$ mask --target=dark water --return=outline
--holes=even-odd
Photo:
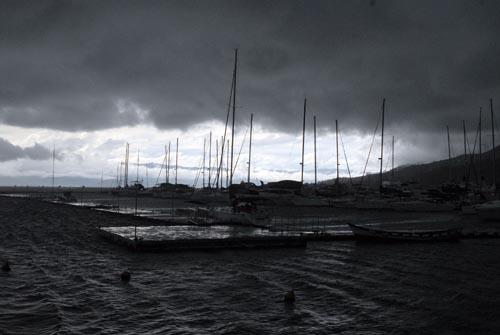
[[[90,216],[86,225],[79,223],[76,218],[42,209],[18,208],[16,220],[6,219],[11,216],[10,209],[0,208],[0,222],[3,232],[0,237],[0,256],[11,259],[12,273],[0,273],[0,334],[334,334],[497,334],[500,330],[500,240],[465,240],[458,243],[374,245],[351,242],[311,242],[306,249],[289,249],[149,254],[134,254],[98,238],[97,233],[87,226],[97,223]],[[283,305],[283,295],[290,287],[295,290],[297,301],[293,307]],[[132,274],[131,283],[123,284],[119,279],[119,273],[127,268]]]
[[[135,255],[115,250],[110,254],[68,248],[66,256],[46,263],[34,255],[28,264],[17,265],[16,272],[1,276],[0,328],[9,333],[35,334],[70,333],[75,334],[112,333],[203,334],[245,333],[276,334],[301,333],[327,334],[336,333],[435,333],[498,333],[500,311],[499,265],[500,245],[497,241],[467,241],[454,244],[424,245],[359,245],[355,243],[313,243],[305,250],[240,251],[152,255]],[[296,289],[297,301],[294,307],[287,307],[281,302],[283,293],[290,288]],[[126,268],[132,272],[132,283],[122,285],[116,274]],[[40,252],[56,252],[49,249]]]

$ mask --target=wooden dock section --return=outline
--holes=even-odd
[[[276,236],[251,236],[223,238],[198,238],[163,240],[155,240],[131,239],[99,228],[99,232],[102,237],[112,242],[137,252],[160,252],[183,251],[229,249],[249,249],[272,248],[305,248],[307,245],[307,239],[302,236],[292,236],[288,235]]]

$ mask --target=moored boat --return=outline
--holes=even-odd
[[[492,201],[476,206],[476,209],[478,213],[482,220],[487,221],[500,221],[500,200],[494,200],[496,201]]]
[[[460,227],[441,230],[388,230],[376,229],[369,227],[350,224],[349,225],[356,239],[361,240],[370,241],[405,242],[403,241],[426,242],[449,241],[458,240],[462,236]]]

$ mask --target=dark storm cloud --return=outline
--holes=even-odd
[[[299,130],[303,97],[309,97],[309,113],[318,115],[319,124],[330,129],[337,117],[348,128],[371,130],[377,120],[382,96],[388,99],[387,124],[410,126],[423,132],[441,129],[447,124],[458,127],[460,119],[474,119],[480,105],[487,106],[489,96],[500,99],[500,46],[496,35],[500,29],[500,3],[496,1],[352,1],[178,1],[1,1],[0,7],[0,122],[13,125],[71,130],[89,130],[151,122],[159,128],[186,127],[193,123],[215,119],[224,120],[232,69],[232,48],[239,47],[238,121],[245,120],[252,111],[256,120],[267,127],[294,132]]]
[[[8,161],[15,160],[22,158],[26,158],[34,160],[45,160],[51,158],[52,154],[50,150],[41,145],[37,143],[30,147],[23,148],[19,146],[15,145],[8,141],[0,137],[0,162],[4,162]]]

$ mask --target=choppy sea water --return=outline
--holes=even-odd
[[[0,333],[11,334],[333,334],[402,334],[497,334],[500,328],[500,266],[500,240],[466,240],[455,243],[429,244],[361,244],[354,242],[309,242],[307,249],[243,250],[155,254],[134,254],[98,238],[97,233],[83,225],[71,224],[72,218],[44,212],[28,224],[25,220],[34,216],[29,208],[19,215],[21,221],[5,220],[2,211],[0,221],[5,229],[0,239],[0,254],[12,261],[11,273],[0,273]],[[297,300],[294,306],[283,305],[283,295],[290,287],[295,290]],[[119,280],[119,273],[126,269],[132,273],[132,281],[126,285]]]
[[[167,334],[280,333],[397,333],[404,332],[427,333],[493,333],[498,330],[500,298],[498,260],[500,245],[495,241],[468,241],[450,245],[358,245],[354,243],[313,243],[305,250],[228,251],[212,253],[195,253],[151,255],[122,253],[116,249],[112,255],[81,251],[69,250],[67,256],[50,263],[36,259],[43,255],[34,256],[29,264],[16,264],[13,273],[1,277],[3,299],[0,309],[0,326],[6,333],[39,334],[66,333],[80,334],[101,333],[163,333]],[[293,308],[282,304],[283,293],[291,287],[296,291],[297,301]],[[117,275],[123,268],[132,271],[132,282],[122,285]]]

